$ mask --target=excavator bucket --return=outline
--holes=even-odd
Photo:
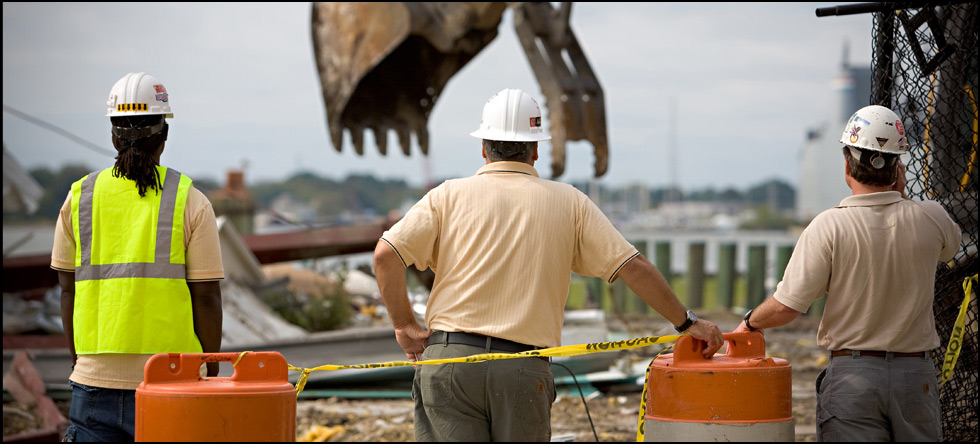
[[[363,136],[365,128],[373,131],[379,151],[386,156],[388,130],[395,130],[404,155],[410,155],[410,136],[413,132],[422,154],[428,154],[427,121],[436,101],[448,80],[495,38],[506,3],[490,2],[326,2],[313,4],[312,19],[313,46],[326,109],[329,133],[334,149],[341,151],[344,128],[348,131],[357,154],[363,154]]]
[[[428,155],[427,121],[436,101],[449,79],[495,38],[504,10],[513,6],[515,28],[546,99],[552,139],[552,177],[561,177],[565,168],[565,141],[590,140],[595,150],[595,178],[606,173],[608,158],[602,90],[568,24],[571,5],[566,1],[557,11],[547,2],[326,2],[313,4],[312,37],[332,145],[341,152],[344,129],[348,131],[356,153],[362,156],[364,130],[371,129],[381,155],[387,155],[387,132],[394,129],[404,155],[410,155],[410,139],[413,132],[422,154]]]
[[[514,26],[529,61],[545,96],[549,116],[552,151],[552,177],[559,177],[564,173],[566,156],[565,141],[587,140],[592,143],[595,157],[594,168],[594,178],[604,176],[608,166],[608,148],[603,91],[569,25],[571,2],[563,2],[559,9],[554,9],[549,2],[522,2],[514,5]]]

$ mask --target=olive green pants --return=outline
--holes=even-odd
[[[508,441],[513,442],[536,441],[550,441],[551,435],[550,417],[552,404],[556,396],[553,376],[546,360],[534,357],[497,360],[473,363],[459,363],[417,366],[413,384],[413,398],[415,402],[415,426],[416,441],[466,442],[471,441]],[[482,347],[466,345],[436,343],[429,346],[422,355],[423,360],[469,356],[489,352]]]

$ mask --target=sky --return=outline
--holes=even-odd
[[[429,180],[470,176],[482,165],[479,141],[468,134],[477,128],[485,101],[503,88],[522,88],[544,105],[544,97],[514,31],[511,10],[505,12],[496,38],[449,81],[429,117],[430,154],[426,159],[413,143],[411,156],[403,155],[392,132],[387,156],[381,156],[367,133],[363,157],[355,154],[347,135],[340,153],[330,143],[311,37],[311,3],[3,3],[3,104],[47,122],[105,149],[100,153],[3,111],[3,140],[10,153],[27,169],[79,164],[99,169],[113,163],[105,100],[112,85],[127,72],[145,72],[159,78],[167,88],[174,114],[162,163],[194,178],[222,181],[227,172],[244,168],[247,183],[284,180],[300,170],[339,180],[351,174],[371,174],[383,179],[402,179],[417,187]],[[570,24],[604,91],[610,157],[608,172],[596,181],[606,186],[643,185],[656,188],[675,184],[686,190],[735,188],[744,189],[770,179],[797,183],[799,157],[808,128],[845,122],[827,122],[835,103],[831,87],[847,44],[851,66],[869,66],[872,54],[872,18],[870,14],[817,18],[814,9],[842,3],[574,3]],[[594,158],[591,143],[568,142],[565,174],[556,180],[578,182],[592,179]],[[543,177],[550,177],[550,143],[542,142],[536,167]]]

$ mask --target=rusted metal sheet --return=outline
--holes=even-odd
[[[58,276],[56,271],[50,268],[51,259],[50,254],[11,257],[3,258],[3,291],[9,293],[27,291],[39,288],[48,288],[58,284]]]
[[[241,236],[244,242],[262,264],[368,252],[373,251],[378,241],[388,225],[372,225],[348,226],[320,228],[284,233],[249,235]]]

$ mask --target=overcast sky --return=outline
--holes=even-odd
[[[392,133],[387,157],[381,156],[367,135],[364,156],[357,156],[348,143],[340,154],[330,145],[311,41],[311,3],[3,3],[3,103],[111,150],[105,101],[112,84],[126,73],[144,71],[159,78],[167,87],[175,115],[162,163],[195,178],[221,180],[227,171],[245,166],[247,182],[284,179],[301,169],[339,180],[353,173],[371,173],[384,178],[401,178],[416,186],[424,183],[426,164],[415,145],[412,157],[403,156]],[[844,125],[827,121],[834,103],[831,82],[839,69],[844,43],[849,43],[851,65],[864,66],[871,64],[871,15],[816,18],[814,9],[844,3],[574,3],[570,23],[604,90],[610,152],[609,170],[599,183],[614,186],[637,183],[665,187],[673,176],[684,189],[747,187],[775,177],[796,184],[799,155],[807,129],[821,124]],[[436,179],[471,175],[483,164],[478,140],[467,135],[478,126],[484,101],[502,88],[522,88],[544,103],[544,97],[516,37],[510,10],[504,13],[498,37],[448,82],[430,117],[430,173]],[[3,112],[3,139],[12,155],[26,168],[81,163],[94,168],[110,166],[113,159]],[[569,142],[564,183],[591,178],[593,155],[589,142]],[[676,174],[671,174],[669,101],[676,100]],[[543,177],[550,177],[550,145],[544,142],[537,168]]]

